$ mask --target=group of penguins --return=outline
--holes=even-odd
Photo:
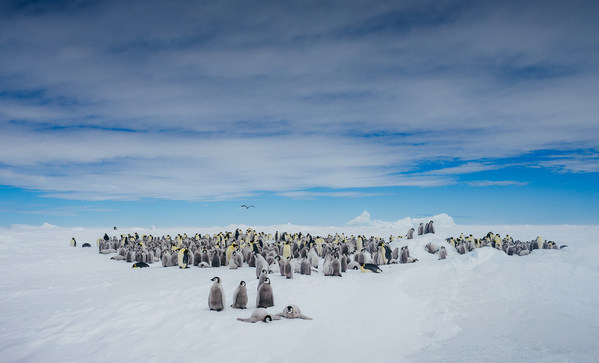
[[[255,275],[258,280],[256,307],[250,318],[237,320],[248,322],[278,320],[282,317],[312,320],[301,313],[298,305],[289,305],[279,314],[272,315],[265,309],[274,306],[274,298],[269,275],[277,273],[291,280],[295,274],[309,275],[320,270],[326,276],[341,276],[349,270],[378,273],[383,272],[378,265],[412,263],[418,260],[410,256],[408,246],[389,248],[395,237],[390,236],[388,242],[381,237],[349,236],[337,234],[324,237],[300,233],[277,232],[273,235],[248,228],[245,232],[240,229],[231,232],[190,236],[179,234],[173,238],[169,235],[160,237],[149,235],[125,235],[110,237],[106,234],[96,241],[100,254],[113,254],[110,260],[120,260],[132,263],[134,268],[142,268],[154,263],[161,263],[163,267],[177,266],[182,269],[194,266],[202,268],[217,268],[223,266],[235,269],[245,266],[255,269]],[[509,255],[526,255],[535,249],[557,249],[565,247],[539,237],[535,240],[524,242],[489,232],[486,236],[479,238],[461,236],[447,238],[446,242],[455,248],[460,255],[475,249],[488,246],[503,251]],[[221,279],[217,276],[213,278],[208,301],[210,309],[218,311],[225,309],[225,297]],[[246,282],[241,280],[233,295],[233,308],[246,309],[248,300]],[[431,254],[437,254],[440,260],[447,257],[446,247],[428,243],[424,249]],[[434,233],[433,221],[419,224],[418,235]],[[412,228],[406,232],[406,239],[413,239],[416,229]],[[70,244],[75,248],[76,242],[73,237]],[[88,242],[82,247],[92,247]]]
[[[456,249],[459,254],[464,254],[477,248],[486,247],[491,247],[504,252],[508,255],[526,256],[536,249],[561,249],[567,247],[567,245],[558,246],[557,242],[544,240],[540,235],[535,240],[527,241],[514,240],[511,236],[507,235],[502,238],[499,234],[489,233],[481,238],[474,238],[471,233],[467,238],[462,233],[458,238],[450,237],[445,240]],[[426,248],[429,253],[439,253],[440,259],[443,254],[446,256],[446,252],[444,247],[438,248],[431,244],[427,244]]]
[[[96,241],[100,254],[114,254],[110,259],[136,263],[133,267],[145,267],[153,263],[161,263],[165,267],[177,266],[183,269],[194,266],[205,268],[227,266],[232,270],[245,266],[256,268],[256,277],[259,278],[261,273],[278,273],[288,278],[293,278],[293,274],[309,275],[320,270],[327,276],[340,276],[349,269],[368,271],[377,273],[381,271],[378,264],[407,263],[418,261],[411,257],[407,246],[391,250],[389,244],[394,240],[391,235],[388,242],[379,237],[349,236],[336,234],[324,237],[301,233],[289,234],[288,232],[271,234],[258,233],[252,229],[245,231],[238,229],[234,232],[222,232],[212,235],[203,235],[197,234],[193,237],[179,234],[173,238],[169,235],[160,237],[132,235],[111,238],[106,234]]]
[[[273,320],[279,320],[283,317],[290,319],[297,319],[311,320],[313,319],[301,313],[300,308],[296,305],[289,305],[279,314],[271,314],[265,309],[274,306],[274,297],[270,281],[266,274],[262,273],[259,281],[256,302],[256,310],[254,310],[249,318],[237,318],[237,320],[245,322],[254,323],[260,321],[265,322],[269,322]],[[221,311],[225,309],[226,303],[225,293],[220,279],[218,276],[211,279],[213,282],[209,294],[208,303],[210,310]],[[245,281],[241,281],[234,292],[232,308],[241,309],[246,309],[248,300],[247,288]]]

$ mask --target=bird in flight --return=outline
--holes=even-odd
[[[243,204],[240,208],[243,208],[248,209],[254,207],[254,208],[256,207],[252,205],[248,205]]]

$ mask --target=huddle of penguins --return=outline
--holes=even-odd
[[[254,268],[258,284],[256,300],[256,310],[249,319],[238,319],[245,322],[269,321],[293,317],[307,319],[296,305],[288,305],[282,314],[273,315],[264,309],[274,306],[274,297],[269,276],[278,273],[288,279],[293,279],[294,274],[310,275],[321,271],[326,276],[341,276],[349,270],[378,273],[382,272],[380,265],[415,263],[417,259],[410,256],[408,246],[391,248],[394,237],[390,236],[388,241],[380,237],[348,236],[341,234],[314,237],[309,234],[287,232],[268,234],[248,228],[245,232],[239,229],[233,232],[189,236],[179,234],[173,238],[169,235],[160,237],[149,235],[125,235],[110,237],[106,234],[96,242],[100,253],[113,255],[110,260],[119,260],[134,263],[132,267],[138,268],[161,262],[163,267],[177,266],[182,269],[193,267],[206,268],[228,267],[234,269],[245,267]],[[454,247],[461,255],[476,248],[488,246],[502,250],[509,255],[525,255],[536,249],[558,248],[554,242],[540,239],[528,242],[514,241],[509,235],[504,238],[491,232],[479,239],[471,236],[446,239],[447,245],[441,247],[429,242],[423,249],[444,259],[448,256],[446,248]],[[214,277],[208,300],[210,309],[217,311],[225,309],[225,298],[221,278]],[[241,280],[233,295],[233,308],[246,309],[248,298],[246,283]],[[433,221],[418,226],[418,235],[435,233]],[[406,239],[413,239],[416,229],[412,227],[406,234]],[[77,245],[73,237],[71,246]]]
[[[493,232],[489,232],[481,238],[474,238],[471,233],[467,238],[463,233],[457,238],[451,237],[445,240],[456,249],[459,254],[464,254],[477,248],[486,247],[491,247],[502,251],[509,255],[513,255],[524,256],[529,254],[536,249],[561,249],[567,247],[567,245],[558,246],[554,241],[548,241],[539,236],[534,240],[528,241],[512,240],[514,239],[508,235],[502,238],[499,234],[494,234]],[[442,259],[443,251],[435,246],[428,244],[427,251],[431,253],[439,253],[439,259]]]

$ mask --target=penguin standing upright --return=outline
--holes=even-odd
[[[185,248],[182,248],[178,250],[178,264],[179,268],[184,269],[188,268],[189,256],[189,250]]]
[[[270,279],[265,277],[263,284],[259,287],[257,296],[256,301],[256,308],[266,308],[274,306],[274,299],[272,287],[270,283]]]
[[[284,262],[284,276],[288,279],[293,279],[294,267],[291,261],[291,257],[288,257]]]
[[[70,247],[76,247],[76,241],[74,237],[70,240]]]
[[[210,310],[214,310],[219,311],[224,310],[225,306],[225,296],[224,289],[222,286],[221,281],[219,277],[215,277],[210,280],[214,282],[210,290],[209,297],[208,301]]]
[[[241,309],[246,309],[247,305],[248,299],[247,289],[245,281],[241,281],[234,292],[233,297],[233,305],[230,305],[234,308]]]
[[[283,245],[282,256],[284,260],[286,260],[292,257],[292,251],[291,246],[289,241],[288,241]]]

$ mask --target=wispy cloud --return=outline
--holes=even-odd
[[[576,4],[512,2],[492,3],[413,1],[373,4],[367,1],[298,3],[265,2],[251,5],[243,1],[224,3],[129,1],[108,2],[5,3],[0,10],[0,128],[0,183],[44,192],[48,196],[81,199],[133,199],[146,197],[208,200],[247,196],[264,191],[305,198],[313,188],[331,188],[329,195],[350,196],[344,189],[395,186],[436,186],[456,183],[454,176],[501,168],[497,159],[513,158],[539,150],[599,150],[599,105],[595,99],[599,91],[599,45],[598,6],[593,1],[580,1]],[[530,163],[565,172],[598,172],[596,157],[571,157]],[[456,161],[457,166],[426,171],[430,162]]]
[[[482,180],[479,180],[475,181],[470,181],[465,183],[469,185],[476,187],[497,186],[523,186],[528,185],[528,182],[512,181],[496,181]]]

